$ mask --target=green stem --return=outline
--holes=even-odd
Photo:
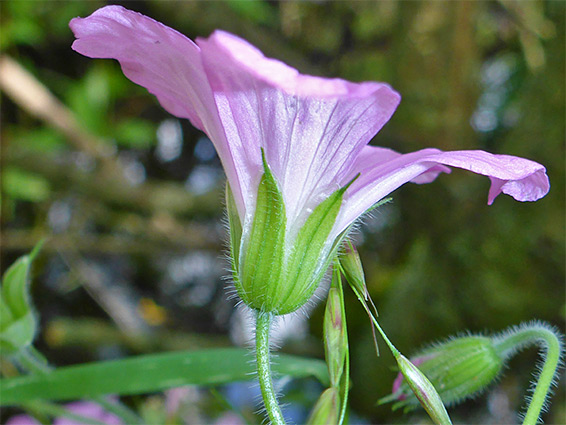
[[[273,318],[273,313],[257,312],[256,319],[256,354],[258,375],[260,387],[266,410],[272,424],[277,425],[284,425],[285,423],[283,416],[277,401],[273,386],[270,364],[269,339],[269,334],[270,328]]]
[[[345,356],[344,374],[342,378],[344,383],[343,388],[343,393],[341,403],[341,407],[339,419],[338,424],[342,425],[344,422],[348,400],[349,390],[349,369],[350,365],[349,358],[349,350],[347,350]]]
[[[335,277],[334,281],[339,292],[340,296],[340,311],[345,337],[346,348],[342,380],[342,385],[343,392],[342,396],[340,413],[338,421],[338,425],[342,425],[344,422],[348,400],[349,390],[349,370],[350,366],[349,351],[349,347],[345,309],[344,300],[344,296],[341,275],[341,268],[340,263],[336,261],[333,268],[333,272]]]
[[[52,369],[48,364],[40,353],[32,346],[21,349],[18,353],[17,358],[18,361],[24,369],[31,373],[38,374],[45,374],[51,371]]]
[[[555,331],[541,323],[534,323],[520,326],[495,338],[494,339],[494,345],[497,352],[501,358],[506,359],[510,357],[522,348],[535,344],[542,348],[543,365],[523,421],[523,425],[536,425],[539,421],[540,415],[543,409],[551,388],[555,380],[555,376],[559,367],[563,347],[560,338]]]
[[[52,369],[45,360],[41,354],[32,346],[21,350],[18,354],[18,360],[23,367],[31,373],[42,374],[49,373]],[[142,419],[120,402],[110,401],[104,397],[96,396],[91,399],[109,412],[121,418],[126,424],[133,424],[142,423]],[[59,407],[60,410],[58,415],[68,417],[72,419],[73,414],[62,407]],[[47,404],[42,404],[42,406],[47,406]]]
[[[391,342],[385,333],[382,329],[377,320],[369,308],[366,301],[364,299],[356,290],[355,293],[356,295],[375,327],[379,332],[386,343],[391,352],[396,359],[400,356],[400,352],[396,348]]]

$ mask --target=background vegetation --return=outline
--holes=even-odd
[[[115,2],[153,17],[194,39],[220,28],[241,35],[269,55],[297,67],[301,72],[353,80],[378,80],[388,82],[404,96],[398,111],[373,142],[405,152],[431,146],[447,149],[481,149],[531,158],[547,166],[552,186],[548,196],[535,204],[520,204],[503,195],[490,207],[486,206],[488,179],[457,171],[426,186],[407,185],[393,194],[394,202],[380,208],[354,236],[363,260],[371,293],[379,309],[382,324],[400,350],[408,354],[428,342],[467,330],[474,332],[496,331],[536,317],[564,329],[565,313],[565,96],[564,1],[316,1]],[[72,17],[89,15],[106,1],[0,1],[0,48],[2,216],[0,241],[2,270],[44,236],[49,238],[36,265],[32,292],[42,323],[37,343],[52,363],[62,365],[139,353],[247,343],[246,320],[227,294],[222,192],[224,175],[209,141],[188,123],[169,116],[145,90],[126,80],[115,61],[86,59],[69,49],[74,38],[67,24]],[[426,420],[420,411],[404,416],[375,403],[391,389],[393,359],[386,353],[376,359],[369,322],[352,295],[346,307],[350,334],[352,377],[351,418],[353,423],[421,423]],[[468,423],[513,423],[534,368],[537,353],[529,351],[518,356],[500,382],[482,397],[452,410],[455,420]],[[246,414],[255,410],[254,394],[233,386],[221,388],[222,398],[207,389],[188,389],[182,394],[191,416],[211,423],[225,413],[224,398]],[[321,331],[322,309],[316,306],[307,322],[303,316],[291,318],[280,329],[282,352],[322,357]],[[298,422],[322,390],[312,380],[288,382],[285,391]],[[546,423],[566,423],[563,385],[559,388]],[[162,409],[166,402],[161,394],[127,400],[146,409]]]

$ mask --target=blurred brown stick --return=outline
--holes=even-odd
[[[7,55],[2,55],[0,59],[0,88],[17,104],[32,115],[45,122],[63,133],[75,148],[100,159],[112,155],[113,149],[82,129],[70,111],[42,84],[29,72]]]
[[[43,233],[36,230],[3,230],[0,239],[0,249],[5,250],[30,251],[44,236],[48,242],[43,246],[42,251],[47,252],[60,252],[75,251],[87,254],[102,252],[112,254],[138,254],[149,255],[160,249],[184,252],[188,250],[199,249],[220,250],[222,245],[218,238],[207,237],[211,232],[206,233],[206,229],[196,229],[191,225],[185,226],[185,231],[180,233],[170,232],[160,235],[153,235],[149,237],[141,237],[137,235],[84,234],[70,233],[52,235],[48,229]]]
[[[3,154],[7,161],[23,169],[45,177],[55,189],[71,189],[92,198],[115,205],[151,213],[166,212],[175,215],[184,215],[189,216],[198,213],[208,215],[217,215],[221,210],[221,195],[219,189],[197,196],[188,191],[180,183],[147,181],[143,185],[134,186],[122,179],[118,179],[113,175],[109,175],[103,172],[82,171],[77,168],[72,161],[66,161],[63,156],[53,157],[43,154],[11,149]]]

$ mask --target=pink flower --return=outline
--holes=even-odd
[[[526,159],[477,151],[443,152],[437,149],[426,149],[407,154],[400,154],[387,148],[368,146],[369,142],[390,118],[400,101],[400,95],[386,84],[374,82],[353,83],[339,79],[329,79],[305,75],[277,60],[266,58],[258,49],[234,35],[218,30],[207,38],[198,38],[195,43],[176,31],[152,19],[119,6],[106,6],[88,17],[72,19],[70,26],[76,37],[73,49],[88,57],[118,59],[125,75],[154,94],[164,108],[175,116],[186,118],[210,137],[223,164],[243,229],[242,247],[253,223],[260,180],[265,172],[262,160],[262,151],[281,193],[285,208],[285,242],[288,248],[311,213],[324,200],[358,176],[343,194],[341,205],[320,258],[327,258],[338,236],[375,203],[406,182],[429,183],[441,172],[450,172],[448,166],[466,169],[490,177],[489,205],[501,191],[520,201],[536,201],[549,191],[549,183],[544,166]]]
[[[99,421],[108,425],[120,425],[123,423],[120,418],[106,411],[99,405],[92,402],[81,401],[72,403],[66,405],[65,408],[71,413]],[[6,425],[39,425],[40,423],[30,416],[26,415],[15,415],[6,422]],[[82,425],[82,422],[63,417],[57,417],[52,424],[56,425]]]

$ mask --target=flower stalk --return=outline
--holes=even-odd
[[[545,409],[547,399],[551,391],[552,386],[556,383],[556,376],[561,364],[561,360],[564,349],[560,336],[549,326],[539,322],[535,322],[515,327],[495,338],[494,343],[495,349],[502,358],[507,359],[523,348],[534,345],[538,345],[541,349],[541,355],[543,359],[543,365],[534,388],[527,410],[523,420],[523,425],[534,425],[540,422],[540,415]]]
[[[270,363],[269,334],[271,325],[274,317],[272,313],[267,313],[258,311],[256,317],[256,356],[258,376],[260,387],[266,410],[270,420],[273,425],[284,425],[285,421],[277,400],[273,385]]]

